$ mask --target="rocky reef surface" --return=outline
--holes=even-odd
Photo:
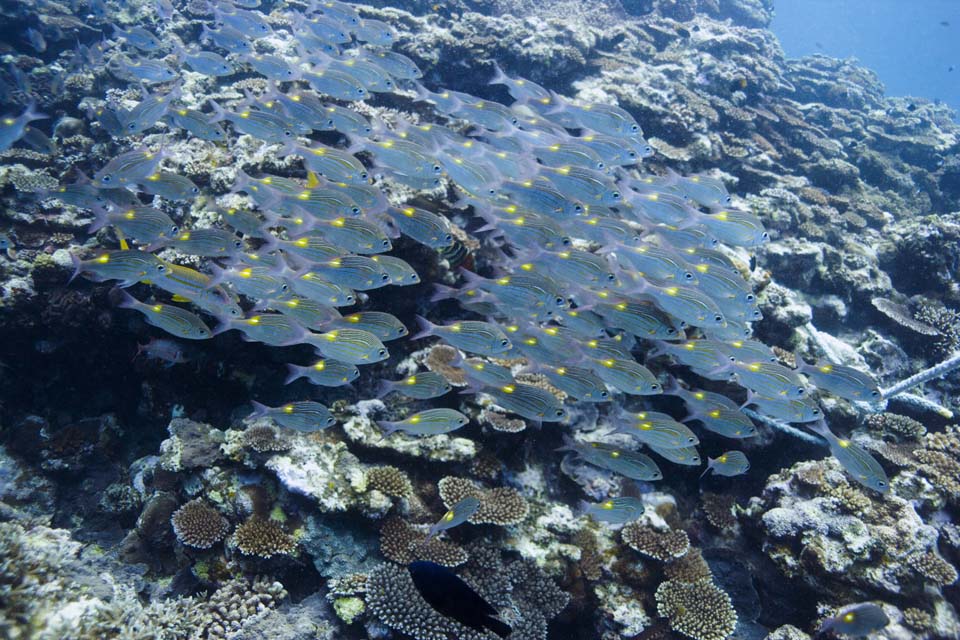
[[[139,357],[137,345],[161,334],[116,306],[112,286],[71,279],[72,257],[115,242],[107,228],[91,235],[89,211],[58,202],[50,191],[95,172],[121,151],[154,144],[203,191],[197,204],[168,208],[199,224],[213,200],[227,208],[239,169],[286,175],[294,170],[273,145],[245,136],[226,146],[154,130],[125,139],[111,136],[90,113],[139,101],[140,90],[96,63],[101,35],[140,24],[189,44],[212,18],[206,2],[173,2],[169,20],[157,20],[158,5],[96,1],[70,8],[59,3],[0,3],[10,34],[2,46],[4,104],[36,103],[52,119],[38,122],[57,150],[20,144],[0,153],[0,580],[0,633],[13,638],[487,638],[435,613],[418,594],[402,564],[425,559],[454,568],[514,626],[513,638],[809,638],[841,605],[868,600],[881,604],[891,623],[872,638],[959,638],[960,455],[957,375],[933,378],[872,408],[824,395],[820,404],[830,424],[879,460],[891,483],[883,495],[858,484],[811,434],[758,420],[759,435],[743,445],[753,464],[746,476],[698,478],[700,469],[665,465],[664,479],[637,487],[609,471],[560,464],[561,428],[506,416],[471,395],[446,402],[471,418],[471,426],[445,435],[383,437],[375,421],[401,418],[417,405],[394,394],[378,398],[378,384],[426,367],[461,385],[445,347],[391,343],[391,360],[365,367],[354,384],[313,394],[329,406],[337,426],[302,434],[263,418],[246,418],[250,399],[277,404],[315,393],[304,379],[285,386],[285,363],[309,359],[310,350],[241,341],[233,331],[190,346],[177,365]],[[504,100],[502,89],[488,85],[495,65],[585,103],[617,103],[637,119],[655,153],[642,162],[646,172],[708,173],[724,182],[740,207],[760,216],[772,240],[741,258],[764,316],[752,329],[787,364],[804,355],[853,364],[876,375],[885,388],[950,358],[960,347],[960,129],[948,108],[922,98],[888,98],[875,75],[855,62],[818,56],[787,61],[768,27],[774,5],[768,0],[535,2],[410,2],[355,5],[364,19],[385,21],[398,31],[393,49],[417,62],[426,85]],[[467,217],[442,194],[396,190],[447,211],[462,254],[438,252],[400,238],[394,253],[414,266],[424,282],[453,283],[458,265],[490,260]],[[195,109],[211,98],[227,105],[266,88],[264,79],[245,73],[217,80],[184,70],[180,101]],[[581,515],[576,503],[634,491],[647,508],[638,520],[618,528]],[[408,321],[428,306],[428,286],[371,293],[377,307]],[[428,540],[427,528],[464,496],[476,496],[483,506],[470,523]],[[407,100],[379,97],[354,109],[386,119],[431,117]],[[262,8],[273,28],[283,29],[285,12],[305,5],[291,0]],[[596,409],[577,407],[580,424],[603,426]]]

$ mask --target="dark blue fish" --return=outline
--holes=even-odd
[[[481,596],[449,569],[433,562],[425,561],[412,562],[408,567],[413,583],[424,600],[436,611],[442,615],[479,632],[489,630],[502,638],[508,637],[512,631],[511,627],[497,618],[498,612]]]

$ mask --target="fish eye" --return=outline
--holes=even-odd
[[[609,395],[607,391],[604,390],[599,392],[599,394],[601,398],[605,398]]]
[[[615,191],[611,194],[613,199],[618,200],[621,198],[621,195],[619,191]]]
[[[362,172],[360,175],[360,176],[363,180],[367,180],[368,179],[368,175],[367,172]]]
[[[636,132],[639,131],[639,126],[636,124],[632,124],[630,128],[632,132]]]
[[[441,173],[442,169],[441,165],[436,164],[434,165],[433,165],[432,169],[434,173]]]
[[[285,292],[289,289],[288,285],[285,283],[280,286],[280,291]]]
[[[179,232],[179,228],[176,226],[172,226],[169,231],[173,235],[177,235]]]
[[[885,487],[887,483],[884,481],[880,480],[879,479],[877,483],[879,487]]]
[[[870,393],[872,397],[878,397],[881,395],[879,391],[880,390],[872,390]]]
[[[134,131],[136,128],[136,123],[134,122],[132,122],[128,124],[127,127],[129,130]]]
[[[690,443],[694,443],[696,439],[695,437],[690,437],[686,440]]]
[[[800,396],[804,395],[805,393],[805,389],[798,387],[797,390],[797,395]]]
[[[753,302],[755,299],[755,295],[751,293],[749,293],[748,295],[747,293],[746,300],[749,302]]]
[[[652,384],[650,389],[655,391],[660,389],[660,385],[658,384]]]
[[[685,278],[683,279],[690,281],[694,279],[694,278],[693,274],[689,272],[685,272],[683,277]]]
[[[359,207],[352,207],[351,209],[351,213],[354,215],[358,215],[362,212],[361,211]]]
[[[509,341],[506,339],[502,339],[500,342],[501,346],[503,346],[505,347],[509,345]]]
[[[558,409],[555,414],[557,415],[555,416],[562,417],[565,413],[566,412],[562,409]]]
[[[628,157],[632,159],[635,159],[637,156],[636,152],[633,151],[629,151],[628,153]]]
[[[293,132],[289,130],[284,130],[283,133],[284,137],[288,137],[288,138],[293,136]]]
[[[605,162],[604,164],[601,160],[600,162],[597,162],[596,167],[598,170],[602,170],[605,166]]]
[[[445,234],[443,239],[444,239],[445,242],[452,242],[453,239],[451,234]]]
[[[575,204],[574,207],[574,211],[577,213],[581,213],[583,210],[583,206],[579,204]]]
[[[616,276],[614,274],[610,273],[608,273],[606,279],[611,282],[615,281],[616,280]]]
[[[768,232],[764,232],[761,234],[761,238],[764,240],[768,240],[769,238],[769,234]]]
[[[351,304],[354,302],[355,302],[355,297],[352,295],[347,295],[346,297],[346,301]]]
[[[677,333],[676,329],[672,327],[668,327],[666,331],[668,335],[672,335],[676,333]]]
[[[361,95],[365,95],[365,90],[362,88],[357,88],[357,94],[363,96]]]
[[[555,298],[555,304],[558,306],[563,306],[565,302],[563,298],[559,296]]]
[[[820,415],[820,411],[819,408],[813,408],[812,412],[812,415],[816,416]]]
[[[242,240],[237,240],[234,242],[234,246],[239,249],[243,247],[243,243]]]
[[[716,314],[714,318],[717,323],[719,323],[723,322],[723,316],[719,314]]]
[[[414,274],[411,276],[411,280],[415,282],[419,282],[419,278],[418,274]]]
[[[390,247],[390,243],[389,240],[383,240],[381,244],[383,247],[388,248]]]
[[[108,175],[103,176],[100,180],[101,183],[110,183],[112,180],[112,176],[108,174]]]
[[[390,280],[390,276],[388,274],[384,273],[382,274],[381,275],[381,281],[386,282]]]
[[[158,264],[156,268],[159,273],[164,273],[168,270],[167,269],[166,265],[162,264]]]
[[[377,354],[381,357],[387,356],[386,355],[386,349],[380,348],[382,349],[378,349]]]

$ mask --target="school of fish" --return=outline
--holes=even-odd
[[[359,367],[387,360],[391,340],[439,340],[463,352],[457,361],[472,393],[485,395],[507,412],[536,423],[576,423],[578,405],[596,402],[616,434],[629,434],[635,446],[568,436],[564,448],[580,461],[636,480],[655,481],[664,476],[658,463],[701,466],[696,428],[739,442],[757,435],[757,427],[740,409],[747,406],[774,419],[812,426],[853,479],[882,493],[889,487],[882,468],[862,447],[829,431],[815,397],[818,390],[857,402],[880,400],[879,386],[870,374],[828,361],[789,369],[768,346],[751,338],[751,324],[762,318],[755,295],[733,250],[748,251],[769,239],[759,216],[736,208],[723,182],[709,175],[645,174],[639,167],[653,152],[634,117],[616,105],[578,103],[492,65],[491,85],[505,86],[510,105],[427,84],[415,62],[391,48],[398,35],[388,23],[361,17],[362,7],[333,0],[312,0],[305,10],[268,15],[257,9],[258,0],[219,0],[193,48],[160,31],[115,26],[112,40],[87,55],[90,65],[103,60],[116,79],[141,87],[142,99],[130,109],[99,107],[88,114],[117,144],[118,152],[97,172],[42,195],[93,212],[92,232],[109,226],[118,243],[86,259],[74,255],[75,276],[118,285],[117,304],[179,340],[203,341],[229,330],[270,346],[311,345],[318,359],[289,365],[288,383],[304,377],[312,384],[335,389],[359,378]],[[212,145],[233,145],[242,136],[273,145],[273,155],[300,159],[291,175],[272,175],[250,167],[239,167],[230,195],[243,195],[246,207],[216,207],[213,226],[200,227],[169,212],[188,208],[204,191],[178,170],[168,149],[144,146],[141,134],[163,126],[167,139],[188,138]],[[389,311],[354,310],[382,287],[420,284],[420,274],[390,251],[400,234],[438,252],[458,246],[452,215],[473,219],[469,233],[483,242],[475,271],[459,268],[459,287],[436,284],[430,301],[456,300],[465,313],[462,319],[418,317],[415,335]],[[267,79],[267,90],[227,106],[211,100],[199,109],[181,105],[182,68],[218,81],[241,73]],[[253,416],[268,416],[281,426],[302,431],[326,429],[336,421],[324,404],[306,399],[271,408],[255,402]],[[468,425],[469,417],[452,409],[427,408],[382,425],[385,439],[398,430],[415,437],[450,432]],[[381,381],[379,396],[397,393],[422,402],[454,391],[440,374],[421,370],[400,381]],[[366,117],[356,107],[360,101],[378,102],[380,93],[417,105],[418,119]],[[42,116],[31,106],[1,121],[0,151],[23,140]],[[643,505],[625,496],[587,508],[594,517],[617,524],[640,517]],[[708,459],[706,472],[728,477],[745,473],[750,465],[742,451],[729,451]],[[677,380],[684,369],[722,385],[746,389],[746,404]],[[634,406],[635,400],[664,394],[680,397],[688,413],[684,419]],[[567,397],[515,380],[516,372],[497,360],[519,358]],[[463,522],[475,504],[457,505],[430,534]],[[140,301],[121,289],[140,283],[152,285],[153,299]],[[169,346],[144,351],[181,362],[184,350]],[[167,249],[196,258],[184,263],[157,255]],[[400,203],[396,192],[413,190],[419,197]]]

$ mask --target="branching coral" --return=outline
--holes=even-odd
[[[235,545],[243,554],[263,558],[268,558],[278,555],[285,555],[292,554],[297,546],[295,540],[285,532],[281,525],[271,520],[257,516],[253,516],[237,527],[232,537]]]
[[[171,518],[173,528],[178,540],[182,543],[196,548],[205,549],[209,548],[224,538],[229,530],[229,521],[216,510],[202,499],[196,499],[187,503],[174,512]]]
[[[661,531],[635,521],[625,526],[621,531],[621,537],[623,542],[635,550],[645,555],[661,561],[666,561],[681,557],[687,553],[690,548],[689,536],[682,530],[675,530]]]
[[[394,466],[384,466],[372,468],[368,470],[366,476],[367,484],[368,488],[378,490],[387,495],[394,497],[406,497],[412,494],[413,490],[410,480],[406,473]]]
[[[449,476],[440,480],[438,487],[441,498],[448,509],[463,499],[470,496],[480,499],[480,508],[469,518],[468,522],[479,524],[509,525],[518,523],[524,519],[528,512],[528,506],[525,499],[514,489],[507,487],[499,487],[491,489],[484,489],[466,479]]]
[[[393,517],[386,520],[382,526],[380,533],[380,548],[384,556],[393,561],[402,564],[407,564],[416,560],[426,560],[450,567],[454,567],[462,564],[468,560],[468,553],[455,544],[434,537],[427,541],[427,533],[420,531],[400,518]]]
[[[655,594],[658,614],[668,619],[672,629],[694,640],[725,640],[736,628],[738,618],[728,595],[708,579],[692,583],[687,583],[670,580],[661,583]]]

